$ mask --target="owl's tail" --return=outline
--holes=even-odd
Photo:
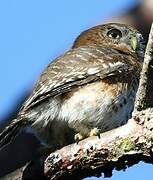
[[[20,119],[18,120],[19,119],[15,119],[11,122],[12,123],[8,125],[0,134],[0,149],[1,149],[5,146],[11,143],[21,131],[25,126],[26,125],[25,121],[24,121]]]

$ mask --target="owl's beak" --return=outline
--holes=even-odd
[[[137,47],[138,43],[137,42],[137,37],[135,35],[131,35],[130,39],[130,43],[133,50],[135,51]]]

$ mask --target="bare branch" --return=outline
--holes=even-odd
[[[134,111],[145,109],[146,107],[147,101],[146,103],[147,98],[146,97],[147,91],[148,79],[149,81],[148,77],[149,67],[150,69],[149,64],[150,66],[152,59],[153,61],[153,24],[152,24],[149,36],[149,38],[146,49],[143,65],[142,69],[141,76],[139,84],[139,86],[136,98],[135,106]]]
[[[51,179],[55,179],[66,178],[69,176],[78,177],[82,177],[97,173],[98,172],[104,172],[105,176],[110,176],[114,167],[121,169],[125,168],[128,165],[133,161],[133,157],[135,157],[135,163],[141,160],[147,159],[148,161],[152,162],[152,145],[153,145],[152,141],[153,135],[152,136],[153,120],[153,109],[148,109],[145,111],[141,112],[134,118],[129,120],[127,124],[123,126],[108,132],[101,134],[101,140],[96,137],[91,137],[86,139],[82,141],[78,144],[73,144],[65,147],[53,153],[46,159],[45,166],[45,175]],[[151,119],[147,117],[152,117]]]

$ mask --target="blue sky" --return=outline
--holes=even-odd
[[[118,171],[114,170],[113,172],[113,176],[110,178],[106,178],[100,177],[99,178],[93,177],[83,179],[85,180],[152,180],[153,178],[152,172],[153,170],[153,165],[147,164],[143,163],[145,162],[140,162],[140,163],[133,166],[129,168],[128,167],[125,171],[121,170],[123,171]]]
[[[31,90],[40,73],[50,61],[61,54],[66,50],[71,47],[73,41],[80,32],[87,28],[102,22],[108,18],[126,11],[129,7],[133,6],[136,0],[86,0],[79,0],[75,1],[69,0],[58,0],[54,1],[48,0],[1,0],[0,3],[0,84],[0,120],[4,119],[8,114],[12,112],[14,106],[23,94]],[[144,165],[144,163],[140,163],[140,164],[128,169],[126,172],[119,172],[115,173],[111,180],[130,179],[140,179],[138,180],[148,179],[148,180],[153,178],[152,170],[153,166],[149,165]]]

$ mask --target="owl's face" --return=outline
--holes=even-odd
[[[144,53],[145,43],[144,45],[144,40],[141,34],[135,29],[127,25],[115,23],[110,23],[108,24],[100,25],[92,28],[86,31],[85,31],[78,37],[74,43],[73,48],[74,48],[85,45],[91,45],[95,44],[109,47],[116,49],[124,53],[133,54],[133,53],[138,55],[139,57],[143,57]]]

